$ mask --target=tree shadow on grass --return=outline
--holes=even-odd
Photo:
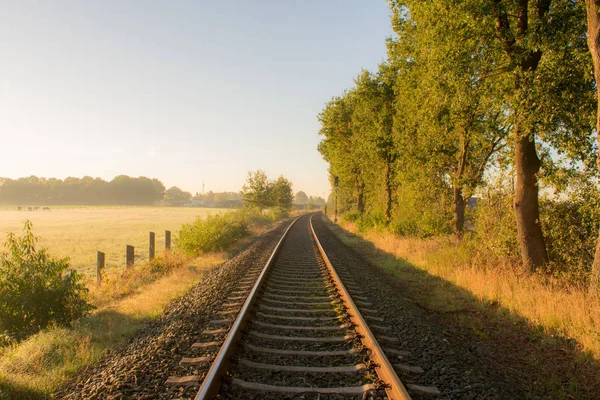
[[[327,226],[346,244],[378,268],[372,268],[372,273],[382,279],[408,302],[423,310],[434,324],[444,327],[445,331],[451,332],[456,342],[462,342],[475,356],[486,360],[490,375],[503,375],[503,381],[518,385],[524,399],[600,399],[600,363],[587,352],[583,351],[583,346],[575,340],[553,333],[500,305],[496,302],[479,299],[467,290],[439,277],[432,275],[403,259],[379,249],[372,243],[326,220]]]

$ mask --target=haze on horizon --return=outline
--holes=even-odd
[[[0,50],[5,61],[0,66],[0,134],[0,176],[12,178],[34,175],[42,177],[93,176],[109,180],[120,174],[158,178],[169,187],[175,185],[193,193],[201,191],[204,180],[206,191],[239,191],[249,170],[264,169],[271,178],[282,174],[293,182],[294,190],[316,195],[328,194],[327,166],[315,148],[319,141],[317,115],[334,93],[343,93],[361,68],[374,70],[385,54],[385,38],[392,35],[386,1],[352,0],[267,1],[193,2],[127,1],[84,2],[63,0],[54,2],[1,2],[4,23],[0,27]]]

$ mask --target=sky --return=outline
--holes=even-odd
[[[317,151],[319,123],[316,117],[330,99],[350,87],[361,69],[375,70],[385,55],[385,39],[392,33],[386,0],[284,0],[174,1],[128,0],[78,1],[56,0],[0,0],[0,55],[0,177],[15,178],[32,175],[57,178],[91,176],[109,180],[120,174],[158,178],[168,187],[175,185],[190,192],[213,191],[240,191],[249,171],[263,169],[271,179],[282,175],[292,181],[294,189],[321,196],[329,192],[327,165]]]

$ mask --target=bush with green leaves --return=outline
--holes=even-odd
[[[487,251],[488,254],[499,259],[505,259],[517,262],[519,251],[519,244],[517,240],[517,235],[515,215],[512,203],[512,192],[503,190],[496,188],[490,188],[489,192],[477,203],[477,207],[474,211],[474,240],[472,244],[474,249],[478,251]]]
[[[214,251],[228,251],[234,248],[235,244],[241,239],[250,234],[250,226],[263,226],[288,216],[287,210],[279,207],[273,207],[267,213],[263,213],[258,207],[248,207],[236,211],[211,215],[204,219],[198,218],[194,223],[182,225],[179,236],[175,239],[178,247],[185,254],[192,257],[204,253]]]
[[[176,240],[178,246],[187,256],[196,256],[202,253],[213,251],[226,251],[231,249],[238,240],[249,234],[249,225],[246,213],[237,211],[221,214],[211,215],[204,219],[198,218],[194,223],[182,225],[180,233]]]
[[[69,258],[60,259],[51,257],[45,248],[37,249],[36,245],[39,240],[32,232],[32,223],[26,219],[21,237],[9,233],[5,245],[7,251],[0,253],[0,332],[18,339],[23,338],[42,329],[51,324],[68,325],[76,319],[88,313],[94,308],[87,301],[88,291],[85,286],[82,275],[73,270],[69,270]]]
[[[543,271],[556,277],[563,277],[573,281],[586,281],[590,275],[597,238],[598,224],[600,213],[598,194],[588,193],[587,197],[572,196],[571,198],[552,201],[548,200],[542,201],[540,219],[544,230],[550,261],[548,265],[544,266]]]

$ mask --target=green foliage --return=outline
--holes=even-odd
[[[500,188],[491,188],[486,194],[477,204],[475,212],[475,219],[473,241],[472,245],[478,248],[479,251],[483,251],[500,259],[516,260],[519,251],[518,246],[516,224],[512,201],[513,191],[507,191]]]
[[[292,183],[281,175],[275,182],[268,179],[265,172],[261,170],[256,171],[248,173],[248,178],[242,189],[242,195],[246,206],[261,209],[272,207],[278,207],[287,210],[291,210],[293,203]]]
[[[237,242],[243,238],[249,236],[251,226],[261,226],[278,220],[288,216],[288,209],[277,207],[272,207],[266,214],[255,208],[246,208],[223,214],[211,215],[204,219],[198,219],[192,224],[183,224],[179,235],[175,240],[177,245],[187,256],[196,256],[202,253],[214,251],[228,251],[234,248]]]
[[[328,164],[332,191],[328,204],[332,215],[336,202],[338,213],[355,222],[359,229],[388,229],[400,235],[424,237],[456,232],[460,238],[467,231],[466,246],[474,246],[488,256],[517,262],[522,249],[526,258],[539,236],[517,234],[515,213],[519,212],[522,233],[538,223],[537,210],[515,207],[514,174],[519,172],[520,206],[526,198],[537,199],[538,187],[553,195],[544,203],[539,221],[546,233],[551,265],[543,272],[555,274],[560,270],[589,271],[600,211],[595,196],[580,188],[597,185],[599,177],[596,167],[597,151],[594,134],[595,92],[591,59],[586,44],[585,8],[583,3],[564,0],[546,2],[497,0],[492,2],[447,0],[432,1],[410,0],[390,0],[391,20],[395,35],[387,40],[387,57],[374,72],[361,70],[350,88],[328,102],[319,115],[321,141],[317,149]],[[472,195],[481,199],[474,211],[465,206]],[[505,179],[498,184],[490,183],[497,179]]]
[[[191,193],[184,191],[174,185],[173,187],[169,188],[165,193],[165,200],[170,203],[175,204],[185,202],[191,200],[192,196]]]
[[[225,251],[229,250],[242,238],[249,234],[249,213],[246,211],[236,211],[228,213],[211,215],[204,219],[198,218],[194,223],[182,225],[180,233],[176,240],[178,246],[187,256],[196,256],[202,253],[214,251]]]
[[[20,339],[38,331],[51,324],[68,325],[74,320],[86,314],[94,308],[87,301],[87,290],[82,280],[82,276],[73,270],[68,270],[69,266],[68,259],[51,258],[45,248],[35,249],[39,239],[33,235],[31,221],[25,221],[22,237],[18,237],[11,233],[7,238],[5,245],[7,252],[0,253],[0,331]]]
[[[287,218],[289,215],[288,209],[283,208],[279,207],[274,207],[270,209],[269,210],[267,214],[268,218],[272,221],[276,221],[285,218]]]
[[[545,230],[551,262],[541,271],[557,277],[565,277],[572,281],[584,281],[588,279],[590,271],[589,267],[593,261],[598,232],[598,221],[600,221],[600,194],[596,187],[590,187],[583,193],[576,193],[568,198],[560,200],[542,202],[540,216],[542,225]]]

